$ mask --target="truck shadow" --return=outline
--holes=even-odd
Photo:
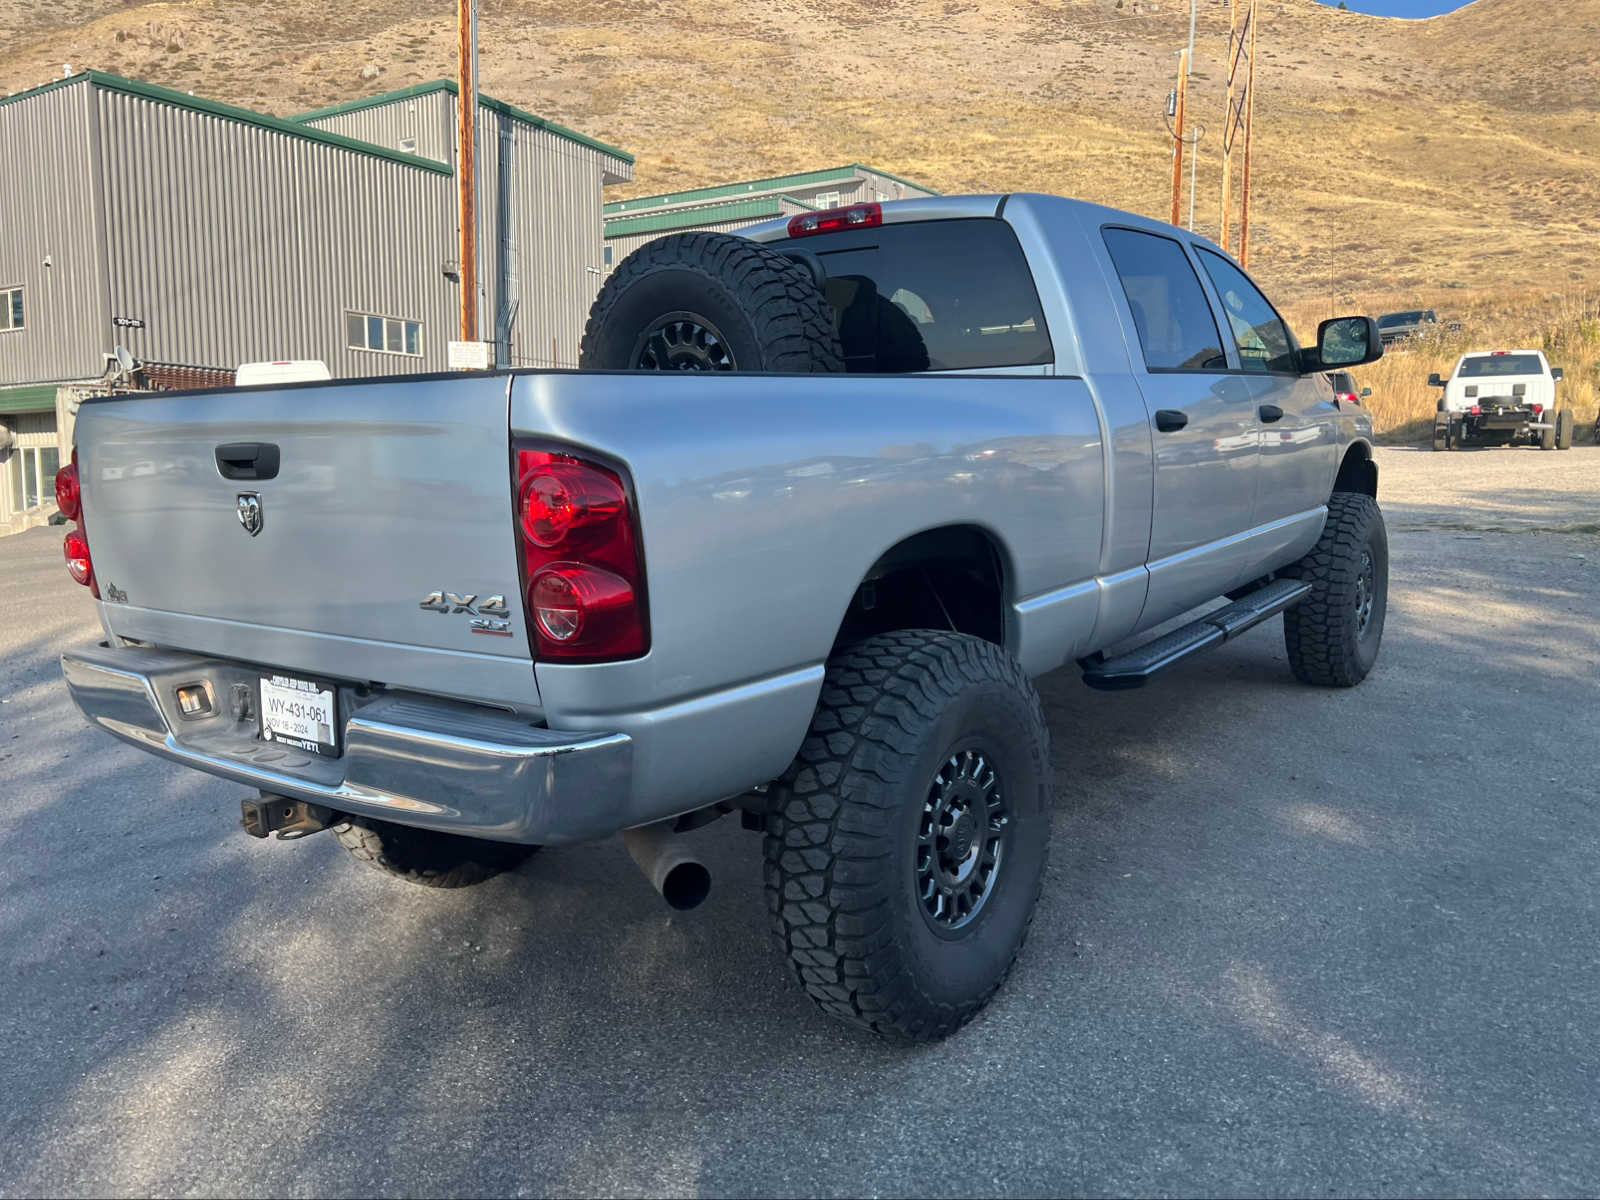
[[[615,843],[543,851],[516,873],[463,892],[426,892],[351,863],[327,834],[296,844],[251,841],[236,830],[238,789],[149,759],[84,728],[52,674],[58,635],[40,635],[0,656],[8,695],[0,909],[12,980],[0,1027],[11,1050],[0,1138],[0,1175],[19,1191],[461,1192],[972,1192],[1233,1189],[1264,1146],[1294,1167],[1263,1168],[1266,1187],[1377,1190],[1396,1167],[1353,1151],[1395,1137],[1443,1182],[1520,1192],[1562,1190],[1577,1150],[1551,1146],[1482,1097],[1482,1063],[1518,1047],[1533,1057],[1552,1103],[1579,1114],[1592,1076],[1592,999],[1552,1012],[1539,997],[1600,994],[1592,955],[1496,956],[1523,911],[1576,915],[1599,856],[1593,836],[1552,836],[1585,827],[1573,780],[1594,763],[1569,757],[1558,784],[1527,795],[1530,772],[1552,770],[1555,732],[1490,761],[1472,752],[1462,721],[1508,721],[1529,702],[1574,703],[1598,659],[1578,588],[1498,573],[1489,556],[1396,592],[1384,657],[1371,682],[1350,693],[1301,688],[1289,675],[1276,622],[1134,694],[1090,693],[1069,670],[1040,681],[1054,740],[1058,804],[1051,869],[1030,944],[1009,984],[967,1031],[934,1048],[890,1047],[820,1018],[790,979],[766,929],[757,839],[726,820],[699,834],[716,879],[711,901],[691,915],[667,913]],[[1453,589],[1508,610],[1475,630],[1440,628]],[[1494,1010],[1526,1008],[1547,1045],[1530,1049],[1479,1014],[1487,996]],[[1543,589],[1541,632],[1514,640],[1507,622],[1533,589]],[[973,1174],[944,1184],[926,1174],[930,1143],[963,1159]],[[1484,798],[1522,787],[1517,827]]]

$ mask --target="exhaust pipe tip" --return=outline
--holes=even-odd
[[[658,890],[669,907],[679,911],[686,911],[696,908],[708,898],[711,885],[711,876],[708,868],[698,861],[684,861],[667,870],[660,882]]]
[[[711,873],[689,847],[683,836],[673,831],[669,822],[621,831],[621,838],[632,859],[670,908],[680,912],[694,909],[707,899],[711,886]]]

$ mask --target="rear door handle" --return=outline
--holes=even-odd
[[[1284,416],[1284,412],[1280,407],[1268,404],[1259,406],[1258,413],[1261,421],[1265,423],[1273,423],[1279,420]]]
[[[1155,421],[1157,429],[1162,432],[1175,432],[1184,429],[1188,422],[1188,417],[1184,412],[1175,410],[1158,410],[1155,415]]]
[[[231,480],[269,480],[275,478],[279,472],[280,454],[278,445],[270,443],[231,443],[217,446],[215,452],[216,465],[223,478]]]

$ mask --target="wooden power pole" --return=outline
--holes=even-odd
[[[458,0],[458,141],[457,172],[459,192],[459,236],[461,303],[461,341],[479,342],[477,262],[476,149],[475,139],[477,106],[476,49],[477,0]]]
[[[1186,48],[1180,54],[1179,73],[1174,116],[1174,156],[1170,221],[1175,227],[1181,224],[1181,205],[1185,128],[1186,94],[1189,64],[1189,52]]]
[[[1257,0],[1230,0],[1231,16],[1227,84],[1227,119],[1223,130],[1222,207],[1219,243],[1225,251],[1230,249],[1232,217],[1232,153],[1237,136],[1243,131],[1245,140],[1245,157],[1248,164],[1250,139],[1249,125],[1253,112],[1253,73]],[[1242,216],[1246,227],[1241,233],[1241,253],[1247,253],[1248,199]],[[1241,65],[1246,67],[1245,80],[1241,89],[1239,77]],[[1241,29],[1241,9],[1245,15]]]
[[[1255,66],[1257,42],[1257,0],[1250,0],[1248,65],[1245,100],[1244,133],[1243,191],[1241,205],[1240,265],[1248,271],[1250,255],[1250,229],[1252,186],[1252,154]]]

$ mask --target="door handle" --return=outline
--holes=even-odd
[[[1157,429],[1162,432],[1175,432],[1184,429],[1188,422],[1188,417],[1184,412],[1175,410],[1158,410],[1155,414],[1155,421]]]
[[[280,453],[278,445],[270,443],[234,443],[216,446],[215,455],[217,467],[223,478],[231,480],[269,480],[278,476]]]
[[[1265,423],[1273,423],[1283,418],[1284,412],[1279,406],[1264,404],[1259,407],[1258,412],[1261,421]]]

